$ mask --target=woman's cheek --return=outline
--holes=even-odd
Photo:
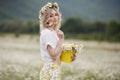
[[[49,26],[52,26],[53,23],[51,22],[49,22]]]
[[[58,24],[58,20],[54,23],[57,25]]]

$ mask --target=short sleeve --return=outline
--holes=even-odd
[[[56,43],[55,38],[55,37],[53,33],[49,31],[46,31],[44,34],[44,39],[45,47],[46,49],[48,44],[49,45],[54,49],[55,49],[56,45],[55,41]]]

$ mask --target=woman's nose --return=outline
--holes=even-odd
[[[56,20],[56,17],[53,17],[54,20]]]
[[[54,16],[53,18],[55,19],[57,17]]]

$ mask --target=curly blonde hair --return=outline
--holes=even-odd
[[[57,28],[55,30],[59,29],[61,26],[61,13],[60,15],[58,4],[56,2],[52,4],[53,3],[48,2],[50,3],[48,3],[44,6],[43,6],[39,12],[40,26],[40,30],[45,29],[43,28],[48,28],[49,27],[47,23],[47,20],[49,16],[52,9],[53,9],[57,12],[58,16],[58,23],[55,28]]]

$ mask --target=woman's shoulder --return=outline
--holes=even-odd
[[[50,35],[51,33],[52,32],[48,29],[46,28],[41,31],[41,35]]]
[[[41,33],[41,34],[45,33],[49,33],[50,32],[49,29],[46,28],[42,30]]]

